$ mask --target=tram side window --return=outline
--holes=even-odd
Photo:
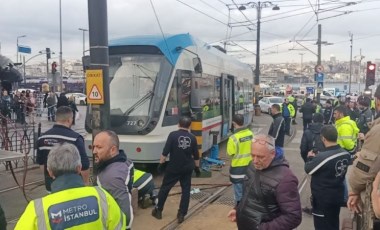
[[[215,91],[216,80],[215,76],[204,74],[203,73],[202,78],[193,78],[193,86],[192,91],[193,91],[191,99],[193,108],[197,108],[202,109],[203,113],[203,118],[210,118],[220,114],[220,106],[219,108],[220,100],[220,93]]]
[[[179,97],[180,101],[180,111],[182,116],[189,116],[191,115],[190,106],[191,87],[191,76],[183,75],[181,79],[181,88]]]
[[[166,105],[163,123],[163,126],[177,125],[179,116],[178,103],[178,92],[177,87],[178,83],[177,81],[178,77],[176,76],[173,81],[172,85],[170,89],[169,94]]]

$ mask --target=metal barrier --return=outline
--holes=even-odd
[[[37,138],[37,135],[35,131],[35,123],[29,124],[24,124],[22,125],[0,114],[0,120],[1,124],[0,133],[0,149],[4,150],[13,151],[25,154],[27,156],[27,160],[31,160],[35,163],[35,146]],[[27,164],[26,159],[22,159],[22,160],[16,160],[12,161],[14,168],[23,167]],[[9,169],[8,165],[4,164],[7,170]],[[20,161],[24,163],[21,165],[19,165]]]

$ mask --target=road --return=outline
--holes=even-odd
[[[227,219],[227,212],[233,208],[233,193],[231,185],[224,194],[211,204],[202,209],[188,219],[176,229],[237,229],[236,225]],[[162,220],[157,220],[151,216],[151,208],[135,210],[135,217],[133,227],[134,230],[156,229],[164,229],[164,227],[175,219],[179,203],[180,195],[176,193],[181,192],[178,185],[171,192],[171,194],[166,203]],[[202,200],[210,196],[222,186],[229,183],[228,173],[229,161],[225,153],[225,143],[220,144],[220,152],[219,157],[225,160],[226,164],[223,168],[216,168],[212,172],[212,177],[206,178],[194,178],[192,181],[192,188],[201,188],[200,192],[192,195],[190,208],[195,206]],[[291,127],[294,131],[292,137],[286,137],[285,157],[289,161],[290,167],[300,182],[304,179],[305,175],[303,168],[304,165],[299,153],[299,147],[303,132],[300,118],[297,125]],[[26,206],[27,204],[19,189],[15,189],[10,191],[0,193],[0,200],[1,204],[5,210],[6,216],[9,223],[8,229],[13,229],[14,225]],[[267,133],[272,119],[269,115],[264,114],[254,117],[253,129],[254,134],[261,133]],[[37,198],[46,195],[43,182],[40,182],[26,187],[27,195],[31,198]],[[2,177],[2,182],[0,185],[0,190],[16,186],[9,172],[2,169],[0,173]],[[35,167],[31,167],[27,174],[27,183],[39,180],[43,178],[41,171]],[[85,135],[84,122],[85,107],[79,106],[78,108],[82,116],[73,129]],[[303,230],[313,229],[312,217],[304,213],[301,225],[296,229]],[[305,184],[301,192],[302,206],[305,206],[309,201],[310,191],[309,184]],[[43,132],[54,124],[46,121],[46,117],[42,117],[41,120]],[[349,215],[348,210],[342,207],[341,220]],[[156,187],[160,185],[162,177],[155,176]],[[23,172],[23,170],[16,174],[21,180]]]

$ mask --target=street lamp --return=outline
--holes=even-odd
[[[17,36],[17,56],[16,60],[17,60],[16,62],[18,63],[18,59],[19,49],[19,38],[23,38],[27,36],[25,35],[20,35],[22,36]]]
[[[83,32],[83,56],[85,56],[85,32],[89,30],[87,29],[79,28],[77,29]]]
[[[254,81],[255,89],[255,103],[258,103],[260,79],[260,38],[261,14],[261,10],[264,8],[272,7],[272,10],[280,10],[280,8],[276,5],[269,1],[264,1],[266,2],[251,2],[244,4],[243,4],[238,8],[240,11],[248,9],[245,7],[247,6],[258,9],[257,10],[257,29],[256,50],[256,65]]]

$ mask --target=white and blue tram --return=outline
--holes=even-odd
[[[109,47],[110,105],[110,129],[116,132],[120,139],[120,148],[124,149],[129,158],[138,163],[158,163],[167,137],[170,132],[177,129],[178,120],[180,116],[191,116],[193,120],[191,130],[197,139],[200,154],[205,152],[213,146],[213,140],[219,142],[227,138],[231,132],[232,122],[232,115],[236,113],[244,114],[246,125],[252,122],[253,110],[252,102],[253,94],[253,71],[249,65],[240,62],[221,51],[187,34],[180,34],[165,37],[159,36],[136,36],[111,41]],[[86,119],[86,130],[91,133],[91,108],[89,107]],[[91,134],[86,139],[87,144],[91,144]]]

